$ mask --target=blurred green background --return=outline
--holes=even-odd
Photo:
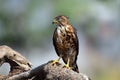
[[[52,23],[52,22],[54,18],[55,17],[59,15],[65,15],[69,17],[72,24],[77,30],[80,46],[80,51],[79,53],[77,62],[79,67],[80,72],[84,73],[92,78],[92,80],[120,80],[120,21],[120,0],[0,0],[0,45],[7,45],[11,47],[21,53],[32,62],[34,66],[32,67],[35,67],[44,63],[45,63],[50,60],[57,59],[58,57],[56,53],[55,52],[52,42],[52,38],[55,27]],[[1,66],[0,70],[0,74],[4,74],[7,75],[9,70],[9,64],[5,64]]]

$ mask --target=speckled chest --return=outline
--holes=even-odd
[[[61,26],[57,28],[57,33],[58,37],[57,38],[57,42],[59,45],[59,47],[64,48],[70,48],[71,47],[72,39],[72,35],[70,31],[66,25],[66,27],[62,26]]]

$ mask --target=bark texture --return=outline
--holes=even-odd
[[[69,69],[67,69],[66,66],[65,68],[63,64],[59,63],[53,65],[52,62],[53,61],[50,61],[37,67],[33,69],[31,68],[32,64],[31,62],[26,59],[26,58],[16,51],[15,51],[9,47],[7,46],[0,46],[0,66],[4,63],[6,62],[10,64],[10,71],[8,75],[9,76],[0,75],[0,80],[90,80],[90,78],[84,74],[75,72],[73,70]]]

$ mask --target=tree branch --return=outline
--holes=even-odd
[[[32,77],[32,80],[90,80],[89,77],[88,77],[85,75],[81,73],[77,73],[71,70],[64,67],[65,66],[59,63],[54,65],[53,65],[51,61],[49,61],[49,62],[40,66],[38,66],[38,67],[26,72],[20,73],[22,74],[15,75],[11,77],[8,78],[8,80],[22,80],[31,79]]]
[[[14,50],[7,46],[3,45],[4,46],[0,46],[0,66],[4,63],[9,63],[10,65],[10,69],[9,76],[11,76],[15,74],[20,74],[18,73],[24,72],[30,70],[31,70],[32,63],[29,61],[23,56],[18,52]]]
[[[52,62],[53,61],[50,61],[47,63],[41,65],[33,69],[31,69],[31,65],[32,65],[28,60],[19,53],[15,51],[7,46],[0,46],[0,65],[1,65],[6,62],[8,62],[9,63],[11,68],[8,76],[4,76],[0,75],[0,80],[2,79],[3,80],[90,80],[89,77],[84,74],[75,72],[73,70],[69,69],[66,68],[66,66],[65,68],[63,64],[59,63],[53,65]]]

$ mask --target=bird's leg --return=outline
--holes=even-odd
[[[70,66],[70,59],[68,58],[67,64],[65,66],[66,68],[71,69],[73,68],[71,67]]]
[[[53,60],[52,63],[53,64],[59,63],[59,62],[61,58],[60,56],[57,60]]]

